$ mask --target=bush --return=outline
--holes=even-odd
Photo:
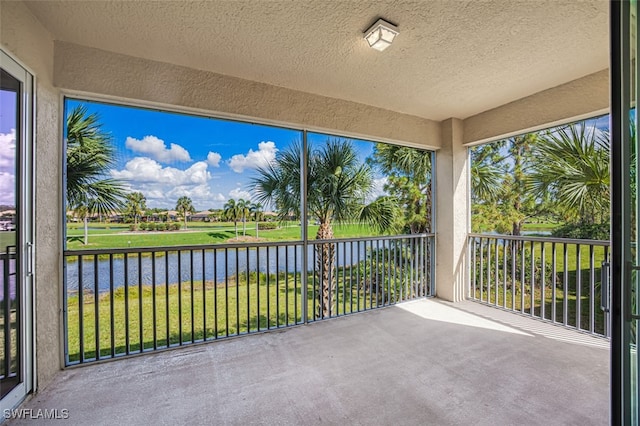
[[[258,229],[261,230],[270,230],[277,229],[278,227],[277,223],[271,222],[261,222],[259,223],[258,224]]]
[[[167,227],[165,223],[157,223],[156,226],[156,230],[159,231],[164,231],[168,228]]]
[[[130,224],[132,225],[129,225],[129,230],[132,231],[136,231],[138,230],[138,226],[134,224]]]
[[[146,222],[143,222],[139,224],[139,228],[142,232],[143,231],[147,230],[147,226],[148,226]]]
[[[180,229],[180,224],[176,222],[168,224],[167,225],[167,229],[172,231],[176,231]]]
[[[148,231],[152,231],[156,230],[156,224],[153,222],[149,222],[151,223],[147,223],[147,229]]]
[[[563,238],[583,239],[604,240],[610,240],[610,225],[608,222],[599,224],[588,224],[579,222],[577,223],[569,223],[556,228],[552,232],[552,236]]]

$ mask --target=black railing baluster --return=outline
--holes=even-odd
[[[144,350],[144,345],[143,322],[143,290],[142,283],[143,285],[142,272],[142,253],[138,253],[138,260],[137,264],[138,272],[138,309],[139,331],[139,351],[141,354]]]
[[[227,338],[230,334],[229,331],[229,282],[228,277],[229,279],[228,260],[228,248],[225,248],[225,275],[224,273],[225,279],[225,326],[226,324],[225,332]]]
[[[114,279],[113,258],[113,254],[109,252],[109,289],[110,311],[110,349],[111,347],[110,354],[112,358],[116,356],[115,337],[115,318],[114,295]]]
[[[542,320],[561,324],[575,330],[607,337],[607,327],[599,325],[599,318],[596,311],[598,302],[596,298],[596,257],[601,247],[606,259],[608,255],[610,243],[606,241],[502,235],[498,236],[470,233],[468,237],[468,255],[470,259],[468,288],[469,298],[498,308],[516,310],[523,314]],[[582,254],[587,249],[583,246],[589,246],[588,276],[583,267]],[[511,300],[509,304],[507,296],[509,284],[511,288]],[[602,319],[607,325],[609,320],[606,312]],[[502,302],[498,301],[502,291]],[[486,289],[483,281],[488,280]],[[547,294],[547,284],[551,287]],[[518,304],[516,297],[520,292]],[[557,252],[560,245],[561,253]]]
[[[151,254],[151,262],[152,284],[152,308],[153,306],[152,315],[153,337],[153,349],[157,350],[157,311],[156,280],[156,253],[154,250]]]
[[[99,285],[98,262],[98,256],[94,254],[94,289],[93,293],[94,313],[95,353],[95,359],[98,360],[100,359],[100,326],[99,295]]]
[[[178,271],[177,269],[178,278],[178,291],[177,295],[178,301],[178,323],[179,345],[182,346],[183,344],[183,325],[182,304],[182,300],[183,296],[182,291],[182,251],[178,249],[177,254],[177,263]]]
[[[67,317],[69,299],[64,297],[65,333],[65,358],[67,364],[83,364],[94,360],[155,351],[177,345],[181,346],[211,339],[208,327],[212,328],[214,339],[259,331],[264,328],[261,312],[264,308],[262,291],[266,291],[266,305],[267,329],[286,327],[306,321],[298,312],[301,303],[314,306],[309,316],[312,321],[395,304],[403,299],[410,300],[427,295],[431,276],[429,255],[433,236],[413,236],[337,239],[311,242],[308,246],[298,242],[169,247],[149,249],[136,248],[100,250],[65,251],[65,269],[71,263],[78,271],[77,309],[71,323]],[[298,250],[313,254],[313,266],[308,269],[313,275],[312,298],[299,300],[299,279],[305,271],[300,270]],[[213,270],[213,326],[209,307],[208,274]],[[218,291],[218,272],[224,267],[224,301]],[[328,265],[318,257],[326,246],[331,257]],[[262,275],[262,250],[266,250],[266,274]],[[323,279],[329,279],[327,293],[323,294]],[[78,342],[75,348],[68,348],[71,337]],[[213,266],[207,258],[209,250],[213,256]],[[251,255],[251,249],[255,249],[255,266]],[[107,329],[111,335],[107,339],[104,335]],[[69,324],[73,324],[73,333],[68,330]],[[230,287],[235,285],[235,295]]]
[[[128,253],[124,253],[124,294],[125,316],[125,352],[127,355],[130,354],[130,335],[129,312],[129,278],[128,257]]]
[[[218,339],[218,282],[217,255],[217,250],[214,248],[212,253],[213,257],[213,280],[214,302],[213,306],[214,312],[213,316],[214,322],[214,339]]]
[[[171,345],[170,338],[170,293],[169,280],[170,282],[169,273],[169,251],[164,250],[165,264],[165,315],[166,337],[166,346],[168,349]]]
[[[206,252],[203,248],[201,253],[202,259],[202,308],[203,312],[202,316],[203,324],[203,341],[207,341],[207,315],[206,304],[207,300],[206,283]]]
[[[195,285],[193,272],[194,268],[193,250],[189,250],[190,267],[189,271],[190,293],[190,314],[191,336],[191,342],[194,343],[195,341],[195,319],[194,310],[195,306],[194,297],[194,285]]]
[[[256,326],[258,332],[261,328],[260,326],[261,322],[260,321],[261,316],[260,303],[260,252],[260,248],[256,248],[256,281],[257,279],[256,286],[256,308],[257,312],[256,317],[256,321],[257,325]]]
[[[280,296],[279,298],[280,289],[279,266],[280,268],[279,255],[279,249],[280,248],[276,247],[275,257],[276,255],[275,266],[276,282],[275,286],[276,294],[276,328],[280,328]]]

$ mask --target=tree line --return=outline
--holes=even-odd
[[[472,226],[474,231],[493,231],[503,234],[521,235],[524,223],[528,221],[540,221],[551,222],[561,225],[553,230],[554,235],[561,237],[600,239],[609,239],[610,182],[609,167],[610,145],[608,132],[590,127],[584,121],[546,130],[517,136],[471,149]]]

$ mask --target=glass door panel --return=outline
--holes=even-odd
[[[32,373],[30,369],[32,349],[31,343],[32,335],[31,331],[32,263],[32,169],[31,161],[32,149],[31,135],[32,117],[32,76],[21,66],[0,50],[0,409],[12,408],[20,402],[31,388]]]

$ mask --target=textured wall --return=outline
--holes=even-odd
[[[609,69],[598,72],[519,100],[470,117],[464,120],[464,143],[471,143],[491,140],[549,127],[553,125],[599,114],[606,113],[609,107]]]
[[[422,147],[438,147],[440,138],[439,123],[430,120],[352,102],[330,98],[175,65],[137,58],[63,42],[55,42],[55,85],[61,88],[116,97],[198,109],[243,117],[256,118],[275,123],[303,126],[310,129],[336,131],[356,137],[374,138],[379,140],[403,142]]]
[[[36,334],[37,380],[39,389],[46,386],[61,368],[61,290],[60,249],[62,245],[61,223],[62,223],[60,200],[61,194],[61,158],[62,153],[59,140],[59,125],[60,121],[59,94],[52,84],[53,74],[53,41],[48,33],[21,2],[11,2],[1,1],[0,6],[0,41],[4,50],[24,63],[36,76],[36,203],[35,243],[36,257],[35,291],[36,297]]]

